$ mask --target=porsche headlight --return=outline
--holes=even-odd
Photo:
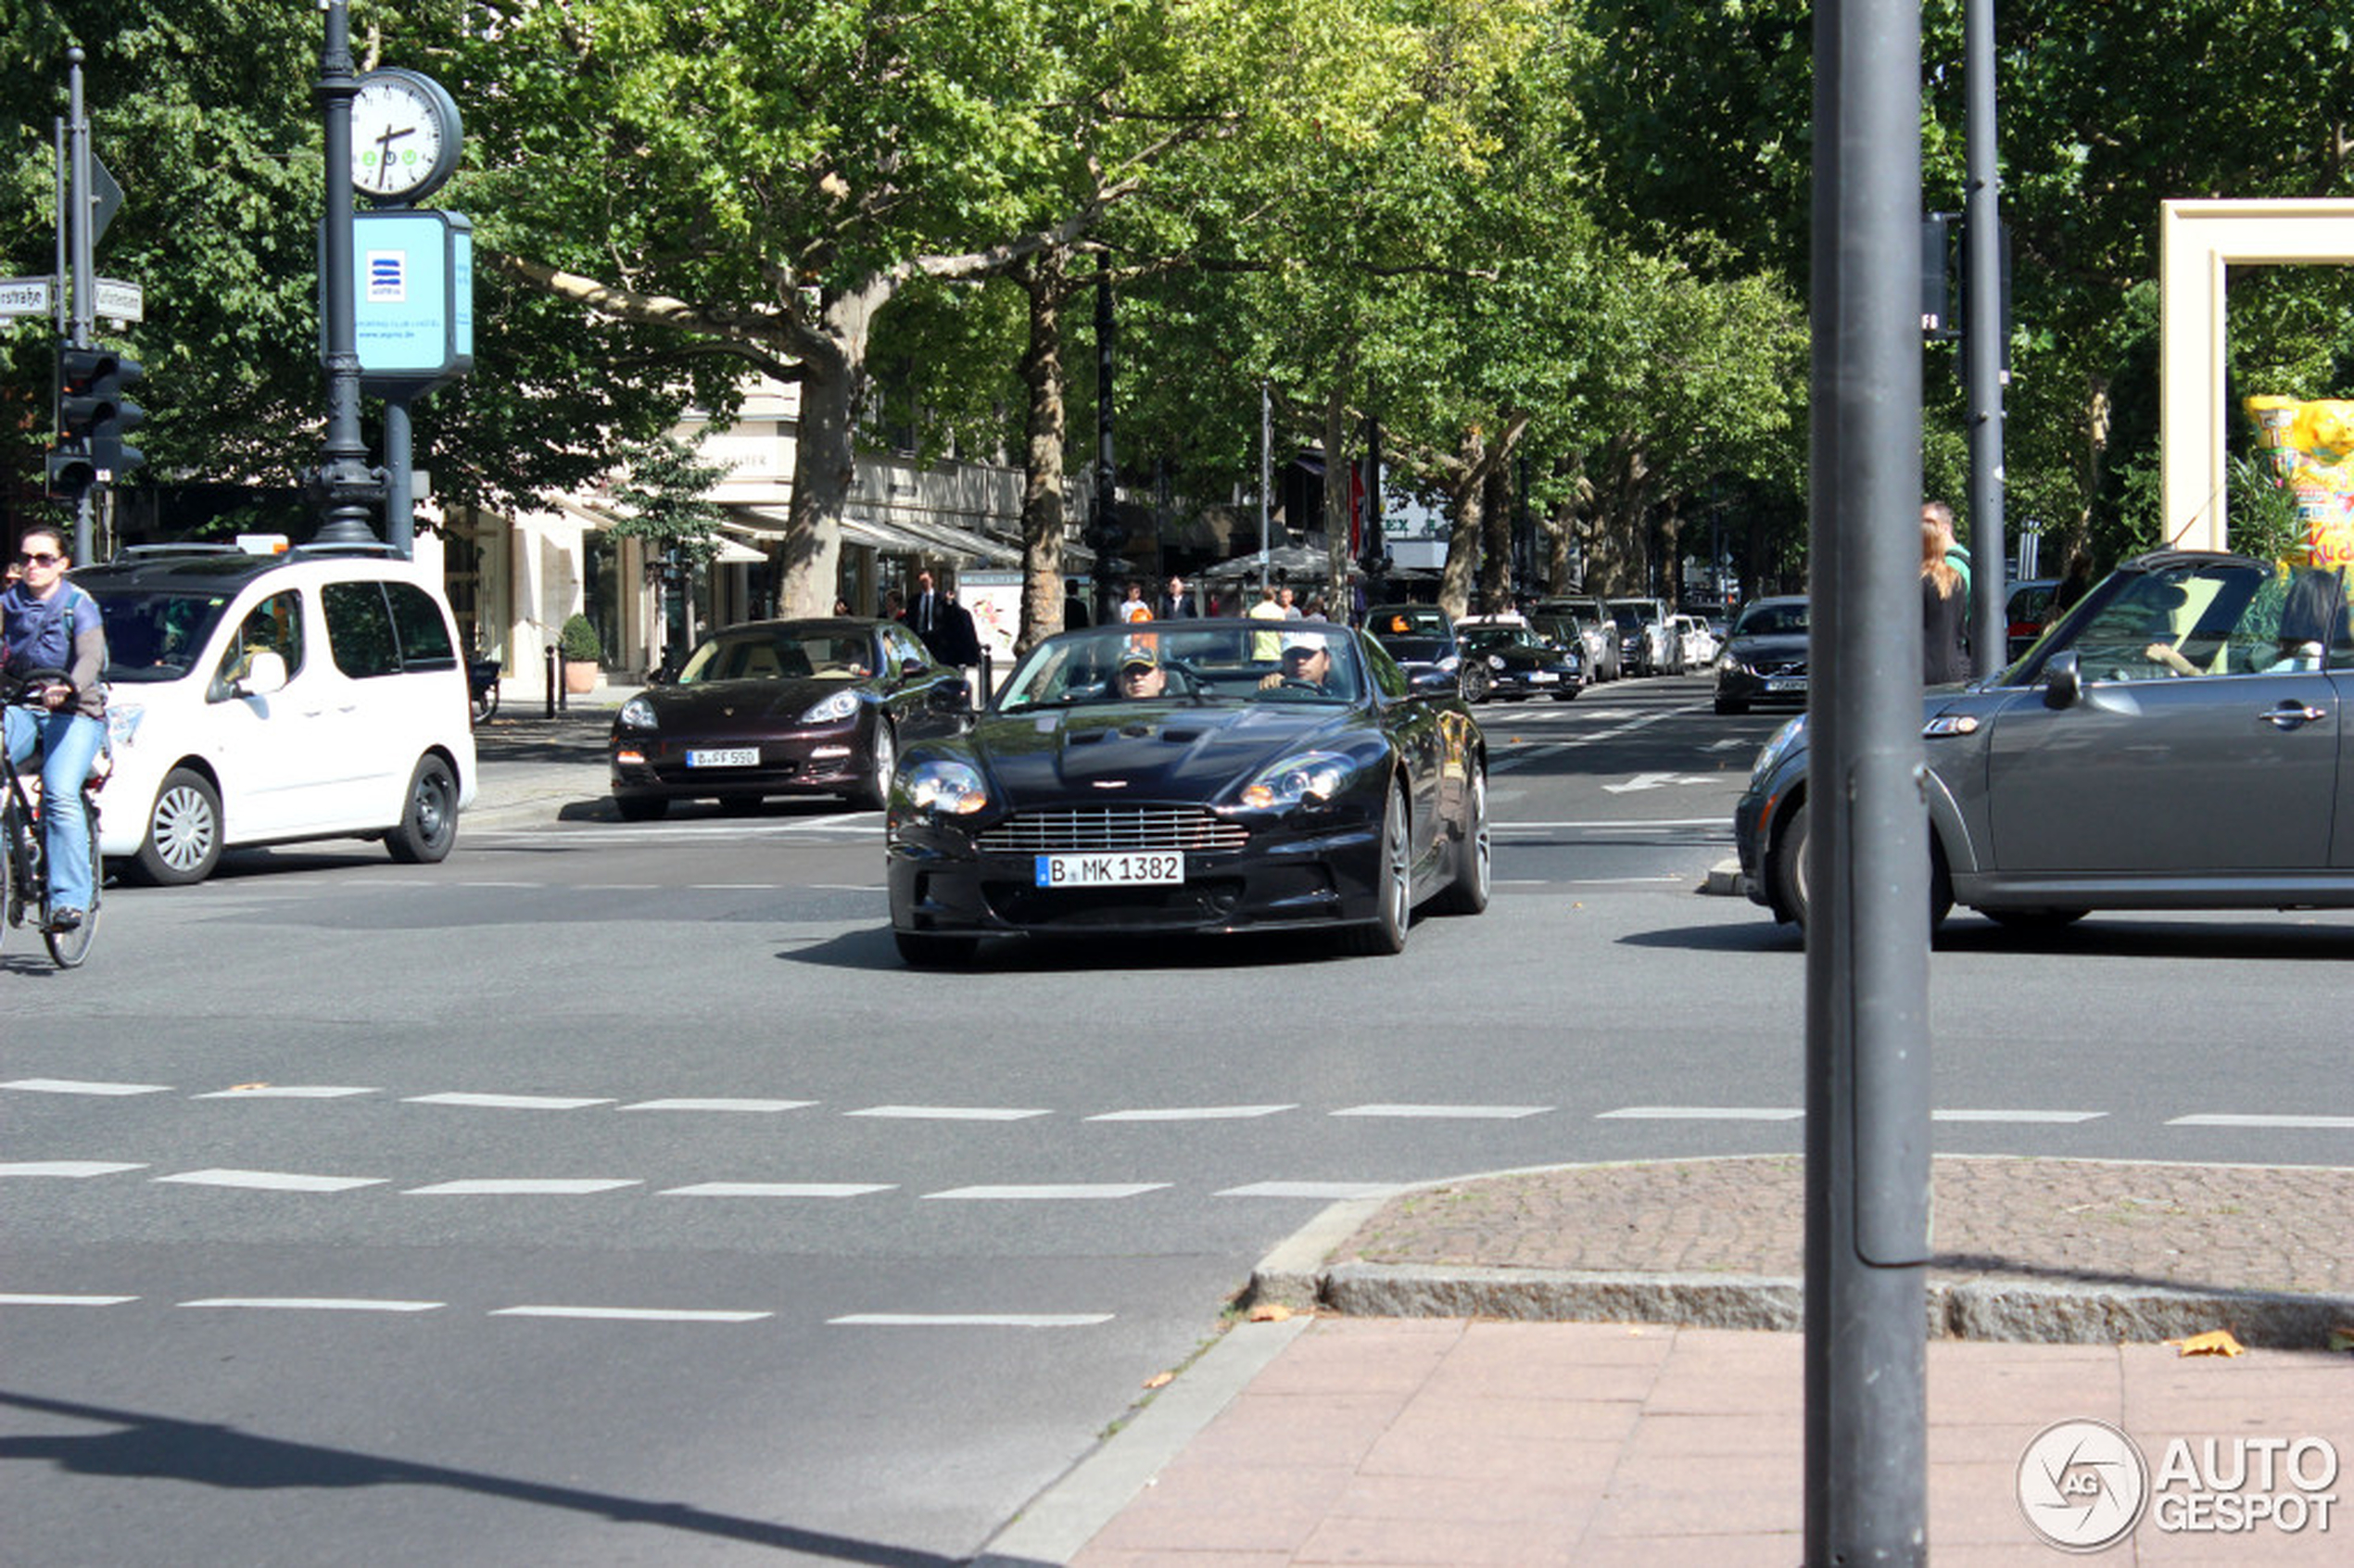
[[[1803,733],[1806,715],[1801,714],[1787,721],[1776,730],[1760,750],[1753,767],[1753,783],[1761,782],[1797,744]]]
[[[1487,662],[1490,668],[1497,671],[1503,671],[1507,665],[1507,662],[1501,655],[1496,654],[1487,655]]]
[[[953,815],[970,815],[984,809],[989,803],[984,784],[977,770],[966,763],[946,759],[927,759],[900,773],[899,783],[916,810]]]
[[[858,711],[859,700],[855,689],[845,689],[830,694],[802,714],[798,722],[803,725],[816,725],[838,722],[851,717]]]
[[[633,696],[622,704],[618,716],[622,727],[651,730],[659,727],[654,706],[642,696]]]
[[[1311,800],[1320,803],[1337,796],[1355,770],[1355,764],[1346,757],[1330,752],[1311,752],[1285,759],[1262,770],[1240,793],[1241,804],[1257,809],[1289,809]]]

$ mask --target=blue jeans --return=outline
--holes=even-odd
[[[53,908],[88,909],[91,902],[91,860],[82,787],[106,735],[102,720],[71,712],[41,712],[12,705],[6,710],[5,744],[10,762],[20,764],[31,754],[37,738],[43,749],[41,813]]]

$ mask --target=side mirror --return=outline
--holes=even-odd
[[[1457,672],[1435,669],[1414,671],[1410,677],[1410,686],[1412,695],[1420,697],[1438,697],[1458,695],[1460,691],[1460,678]]]
[[[968,713],[972,707],[972,689],[969,681],[960,678],[939,681],[932,687],[929,701],[933,709],[946,713]]]
[[[237,695],[247,698],[269,696],[283,690],[288,683],[289,676],[283,655],[272,651],[260,651],[250,655],[246,675],[234,684]]]
[[[2057,710],[2071,707],[2081,699],[2082,682],[2078,655],[2071,650],[2054,653],[2044,666],[2044,700],[2047,707]]]
[[[903,679],[914,679],[926,675],[931,667],[923,660],[910,658],[903,661],[899,668],[899,674]]]
[[[654,686],[664,686],[674,683],[677,677],[677,670],[670,663],[665,663],[649,671],[646,677],[646,683]]]

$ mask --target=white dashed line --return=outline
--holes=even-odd
[[[656,1099],[620,1106],[622,1111],[678,1111],[773,1113],[808,1107],[819,1102],[804,1100],[704,1097]]]
[[[1951,1109],[1933,1109],[1930,1118],[1935,1121],[1972,1123],[2031,1124],[2075,1124],[2101,1119],[2108,1113],[2095,1111]]]
[[[875,1119],[1007,1121],[1038,1118],[1054,1114],[1046,1109],[886,1105],[845,1112],[846,1116]]]
[[[331,1193],[386,1183],[386,1179],[326,1176],[232,1169],[208,1169],[152,1178],[157,1182],[272,1191]]]
[[[1597,1119],[1718,1120],[1755,1120],[1780,1121],[1802,1119],[1804,1113],[1799,1108],[1759,1107],[1630,1106],[1597,1113]]]
[[[106,1096],[125,1096],[171,1092],[170,1085],[34,1078],[0,1083],[0,1088],[33,1093]]]
[[[405,1195],[587,1195],[643,1184],[639,1179],[466,1179],[405,1190]]]
[[[1386,1198],[1411,1189],[1411,1183],[1323,1182],[1265,1182],[1220,1191],[1215,1195],[1222,1197],[1251,1197],[1338,1201],[1361,1198]]]
[[[379,1088],[349,1086],[256,1084],[193,1095],[194,1099],[323,1099],[359,1096],[382,1093]]]
[[[462,1093],[440,1093],[409,1097],[404,1103],[493,1108],[538,1109],[571,1109],[614,1104],[611,1098],[582,1098],[557,1096]]]
[[[102,1161],[51,1160],[47,1161],[27,1161],[0,1164],[0,1178],[12,1176],[82,1179],[146,1169],[143,1164]]]
[[[1510,1106],[1373,1104],[1337,1109],[1328,1114],[1336,1118],[1414,1119],[1515,1119],[1550,1113],[1556,1107],[1546,1106]]]
[[[2306,1116],[2244,1114],[2196,1114],[2171,1119],[2164,1125],[2211,1127],[2275,1129],[2315,1129],[2327,1130],[2354,1129],[2354,1116]]]
[[[1262,1118],[1299,1108],[1296,1104],[1277,1105],[1132,1109],[1088,1116],[1084,1120],[1101,1122],[1172,1122]]]
[[[1112,1313],[1068,1314],[952,1314],[859,1313],[840,1316],[827,1320],[829,1325],[897,1327],[980,1327],[1057,1328],[1096,1326],[1113,1321]]]
[[[1121,1199],[1168,1188],[1169,1182],[1141,1182],[1137,1183],[1078,1183],[1026,1185],[976,1185],[925,1194],[927,1199],[999,1201],[1035,1201]]]
[[[230,1309],[412,1313],[439,1309],[445,1306],[444,1302],[370,1298],[243,1297],[227,1296],[183,1301],[178,1306],[195,1309]]]
[[[766,1310],[677,1309],[582,1307],[550,1305],[524,1305],[492,1309],[490,1316],[641,1321],[740,1323],[763,1320],[775,1316]]]
[[[138,1300],[136,1296],[111,1296],[18,1293],[0,1295],[0,1305],[18,1306],[107,1306],[125,1304]]]
[[[766,1182],[712,1182],[663,1190],[654,1195],[682,1195],[725,1197],[768,1197],[837,1199],[868,1195],[897,1190],[894,1183]]]

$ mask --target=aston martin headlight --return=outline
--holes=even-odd
[[[1776,730],[1760,750],[1753,767],[1753,783],[1762,781],[1797,744],[1803,732],[1806,715],[1801,714],[1787,721]]]
[[[1262,770],[1240,793],[1241,804],[1257,809],[1289,809],[1310,801],[1321,803],[1337,796],[1355,770],[1355,764],[1346,756],[1327,752],[1313,752],[1288,757]]]
[[[642,696],[633,696],[623,703],[618,714],[619,722],[623,727],[639,729],[652,729],[659,727],[653,705]]]
[[[930,759],[918,763],[901,773],[898,783],[917,810],[953,815],[971,815],[983,809],[989,803],[983,781],[976,769],[962,762],[947,759]]]
[[[858,695],[854,689],[844,689],[831,694],[812,706],[800,716],[799,723],[803,725],[816,725],[838,722],[851,717],[857,712],[859,704]]]

